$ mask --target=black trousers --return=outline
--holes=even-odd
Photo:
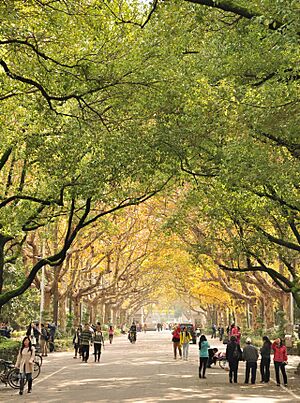
[[[238,369],[239,361],[237,360],[230,360],[229,363],[229,379],[231,383],[233,377],[234,383],[237,383],[237,379]]]
[[[199,374],[199,378],[200,378],[202,374],[202,377],[206,376],[205,375],[208,359],[208,357],[200,357]]]
[[[101,343],[94,343],[94,351],[95,361],[98,360],[98,363],[100,361],[101,349],[102,346]]]
[[[266,357],[262,357],[261,360],[260,365],[261,381],[264,382],[269,382],[270,378],[270,365],[271,359]]]
[[[287,377],[285,369],[285,364],[284,364],[281,362],[274,361],[275,372],[276,376],[276,380],[277,384],[280,384],[280,376],[279,371],[280,369],[283,377],[284,384],[287,384]]]
[[[248,362],[247,360],[246,365],[246,370],[245,379],[245,383],[249,383],[250,372],[251,370],[251,383],[254,384],[255,384],[256,379],[257,363],[258,362]]]
[[[82,355],[82,361],[83,361],[87,362],[89,358],[89,345],[81,345]]]

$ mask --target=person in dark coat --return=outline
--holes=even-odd
[[[270,368],[272,343],[271,342],[267,336],[263,336],[263,345],[260,350],[261,356],[260,368],[261,378],[261,382],[264,383],[268,383],[270,379]]]
[[[232,377],[235,384],[236,382],[237,384],[237,377],[239,360],[241,359],[242,355],[242,351],[239,344],[237,343],[236,338],[235,336],[231,336],[230,339],[229,343],[227,344],[226,353],[226,358],[229,364],[229,380],[231,384],[232,382]]]

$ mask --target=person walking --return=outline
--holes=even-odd
[[[85,326],[80,336],[80,342],[82,353],[82,361],[86,363],[88,363],[87,362],[89,358],[89,350],[90,344],[92,341],[92,331],[91,333],[89,324],[85,324]]]
[[[256,380],[257,364],[257,362],[259,355],[257,348],[252,345],[251,342],[252,342],[250,338],[246,338],[246,346],[244,347],[243,354],[243,358],[246,362],[245,383],[246,384],[250,383],[249,382],[250,372],[251,370],[251,384],[255,384]]]
[[[40,345],[42,356],[47,356],[48,354],[48,346],[49,334],[44,324],[41,324],[40,341]]]
[[[28,393],[31,393],[32,389],[32,376],[34,364],[35,354],[35,349],[31,343],[30,337],[27,336],[23,339],[21,347],[18,354],[16,362],[15,367],[19,369],[20,373],[20,387],[19,394],[22,395],[24,387],[24,381],[26,377],[28,384]]]
[[[216,338],[217,327],[216,324],[213,324],[212,327],[212,333],[211,338]]]
[[[109,338],[109,342],[111,345],[113,340],[114,334],[114,330],[112,325],[110,325],[109,327],[108,334]]]
[[[94,333],[93,336],[94,350],[95,362],[100,362],[101,350],[103,344],[104,347],[104,340],[100,325],[97,325]]]
[[[180,333],[180,345],[182,346],[183,352],[183,360],[188,360],[189,346],[190,341],[192,338],[191,334],[188,331],[186,327],[183,327],[182,331]]]
[[[219,336],[219,340],[222,341],[224,336],[225,330],[223,326],[221,326],[218,328]]]
[[[73,338],[73,343],[75,352],[73,353],[75,354],[73,358],[76,359],[77,359],[77,356],[78,352],[80,357],[81,355],[80,337],[81,336],[82,328],[82,326],[79,326],[75,331]]]
[[[237,343],[236,338],[235,336],[231,336],[226,348],[226,360],[228,361],[229,365],[229,382],[232,383],[232,377],[234,383],[237,383],[237,377],[239,361],[242,355],[242,351],[239,344]]]
[[[200,362],[199,365],[199,378],[202,378],[206,379],[205,372],[206,374],[206,370],[209,354],[208,350],[210,346],[205,335],[201,335],[199,342],[199,358]]]
[[[261,378],[261,382],[264,383],[268,383],[270,380],[270,365],[271,357],[270,359],[272,344],[268,337],[267,336],[263,336],[263,345],[260,350],[261,356],[260,368]]]
[[[181,331],[179,323],[176,328],[173,330],[172,334],[172,338],[174,355],[174,359],[178,358],[177,357],[177,351],[178,349],[179,356],[182,357],[182,352],[180,342],[180,333]]]
[[[283,377],[284,385],[285,386],[287,386],[287,376],[286,372],[285,367],[287,364],[287,360],[288,360],[286,347],[283,343],[283,339],[279,338],[272,343],[272,348],[274,352],[274,363],[276,378],[277,386],[280,386],[280,376],[279,371],[280,369]]]

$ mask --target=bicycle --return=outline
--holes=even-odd
[[[11,371],[15,369],[13,364],[12,362],[1,359],[0,360],[0,366],[4,368],[3,369],[0,374],[0,381],[5,384],[6,387],[8,383],[11,386],[9,382],[9,378]]]
[[[15,368],[13,368],[8,375],[8,382],[11,387],[15,389],[16,389],[20,388],[20,376],[19,369]],[[39,376],[41,369],[40,370],[40,365],[36,362],[34,362],[34,369],[32,374],[32,378],[33,380],[37,378]],[[24,385],[26,384],[27,380],[25,377],[24,381]]]
[[[43,361],[42,355],[35,353],[35,358],[34,362],[38,363],[41,368]]]

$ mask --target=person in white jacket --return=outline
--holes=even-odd
[[[19,351],[15,367],[19,369],[20,373],[20,389],[19,394],[22,395],[24,387],[24,380],[26,376],[28,384],[28,393],[31,393],[32,389],[32,375],[34,366],[35,352],[35,348],[31,344],[30,338],[27,336],[22,340],[22,345]]]

